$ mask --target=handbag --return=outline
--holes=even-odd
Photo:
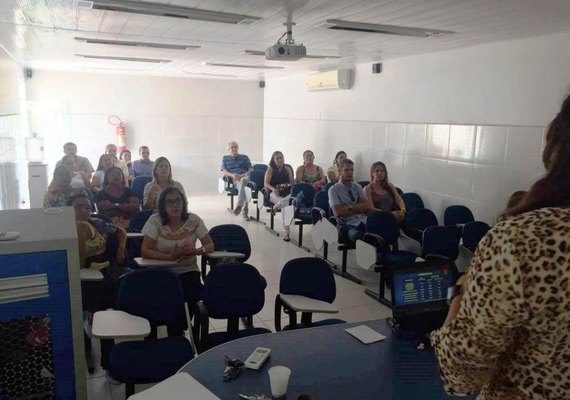
[[[286,184],[279,184],[276,186],[280,197],[285,197],[289,195],[290,193],[292,184],[288,183],[284,183]]]

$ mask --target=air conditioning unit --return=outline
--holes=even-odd
[[[324,72],[320,72],[307,75],[305,80],[306,86],[309,91],[337,89],[352,89],[354,71],[350,69],[339,69]]]

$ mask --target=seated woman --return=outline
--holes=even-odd
[[[78,238],[78,245],[80,264],[80,268],[89,268],[101,271],[104,278],[101,286],[98,282],[82,282],[82,293],[83,309],[87,312],[86,319],[86,327],[91,325],[93,313],[114,306],[114,301],[118,287],[120,277],[130,270],[122,266],[125,261],[125,252],[127,237],[126,231],[115,225],[107,223],[100,219],[91,218],[92,202],[86,194],[76,194],[69,199],[68,205],[73,206],[75,215]],[[101,368],[107,369],[110,351],[113,344],[113,340],[101,340]]]
[[[197,256],[214,251],[214,245],[203,220],[195,214],[188,212],[186,196],[177,187],[168,187],[161,192],[158,201],[158,213],[153,214],[147,221],[142,230],[144,236],[141,251],[141,255],[146,258],[161,260],[168,260],[178,262],[171,269],[179,275],[187,299],[193,297],[192,290],[200,281],[201,274],[197,262]],[[196,241],[200,239],[201,247],[196,248]]]
[[[172,179],[171,165],[167,158],[163,157],[159,157],[154,161],[153,176],[153,180],[146,185],[143,192],[143,209],[155,210],[158,206],[158,200],[160,195],[163,190],[169,187],[176,187],[183,195],[186,199],[185,191],[180,183]]]
[[[341,164],[344,159],[347,159],[347,155],[345,151],[340,151],[338,152],[337,152],[333,161],[333,165],[330,166],[327,171],[327,177],[329,182],[333,182],[334,183],[338,182],[340,178],[340,174],[339,169]]]
[[[131,159],[131,152],[128,150],[122,150],[120,154],[119,159],[123,161],[126,165],[128,169],[129,173],[129,178],[128,176],[129,184],[130,184],[134,178],[134,174],[133,167]]]
[[[314,153],[310,150],[306,150],[303,154],[303,159],[304,161],[303,165],[299,166],[296,171],[296,181],[300,183],[308,183],[312,185],[316,191],[320,191],[326,183],[326,178],[324,173],[321,167],[314,164]]]
[[[385,164],[379,161],[372,164],[371,169],[371,182],[364,188],[364,192],[370,204],[371,212],[378,211],[385,211],[392,212],[400,224],[402,223],[405,217],[406,211],[404,202],[397,192],[393,184],[389,182],[387,170]]]
[[[76,189],[71,186],[72,178],[72,172],[65,166],[62,165],[55,168],[52,181],[49,186],[48,190],[45,195],[43,204],[44,208],[66,206],[69,200],[74,194],[81,193],[88,195],[87,190],[83,188]]]
[[[99,213],[110,216],[114,224],[126,229],[128,225],[130,217],[140,209],[140,204],[138,198],[131,189],[124,186],[124,178],[122,170],[116,167],[112,167],[105,173],[104,189],[98,192],[97,197],[97,206]]]
[[[113,160],[108,154],[104,154],[100,156],[98,165],[96,170],[93,174],[91,182],[91,189],[95,194],[103,189],[103,183],[105,178],[105,174],[113,165]]]
[[[279,151],[275,151],[272,155],[269,165],[264,178],[264,186],[271,191],[270,194],[270,201],[274,204],[273,211],[278,211],[283,207],[289,204],[290,194],[290,188],[293,183],[293,175],[291,170],[285,166],[283,153]],[[290,227],[285,222],[285,216],[282,215],[284,230],[283,241],[290,241]]]

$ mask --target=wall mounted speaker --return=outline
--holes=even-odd
[[[33,72],[31,68],[26,68],[24,69],[26,78],[32,78],[33,74]]]
[[[382,69],[382,63],[375,63],[373,64],[372,65],[372,73],[374,74],[381,73]]]

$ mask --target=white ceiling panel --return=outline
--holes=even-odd
[[[242,79],[257,79],[298,74],[313,70],[395,58],[560,33],[570,31],[570,0],[565,0],[255,0],[154,0],[154,2],[169,6],[198,8],[203,10],[251,16],[261,19],[250,24],[231,24],[111,11],[94,10],[77,7],[77,0],[1,0],[0,5],[0,44],[23,66],[39,69],[125,73],[167,76]],[[321,28],[327,19],[340,19],[348,21],[449,30],[457,33],[441,37],[410,37],[360,32],[337,31]],[[288,18],[297,24],[293,28],[293,38],[306,46],[308,55],[340,56],[340,59],[316,59],[306,58],[296,61],[266,61],[265,57],[240,54],[243,50],[263,51],[278,40],[286,30],[283,24]],[[100,39],[202,46],[195,50],[174,50],[76,42],[76,36]],[[162,64],[82,58],[75,54],[102,56],[144,58],[172,60]],[[247,69],[206,65],[215,63],[280,66],[285,68],[277,70]],[[133,0],[143,4],[146,0]]]

